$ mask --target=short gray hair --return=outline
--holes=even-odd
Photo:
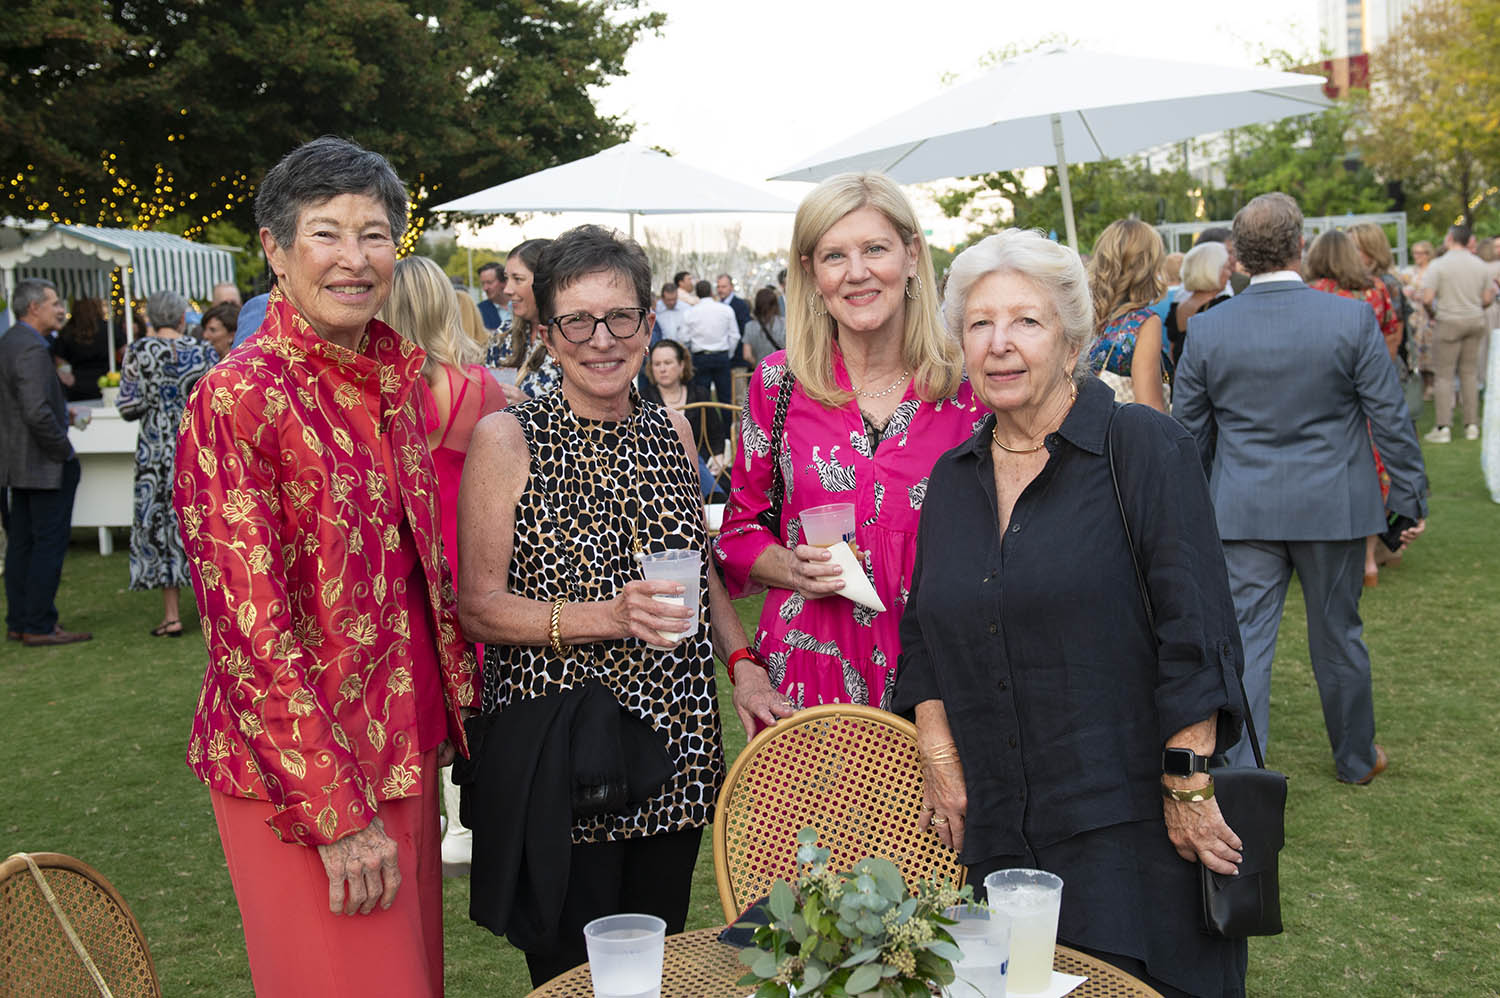
[[[303,144],[282,158],[266,175],[257,192],[254,211],[256,226],[268,229],[278,246],[289,247],[294,240],[297,221],[303,209],[322,204],[343,194],[362,194],[372,197],[384,207],[393,239],[399,242],[407,228],[409,212],[405,186],[388,161],[382,156],[347,140],[333,136],[324,136]]]
[[[148,298],[146,304],[146,317],[153,327],[165,327],[180,330],[188,307],[188,301],[185,296],[175,291],[164,289],[152,293]]]
[[[1083,263],[1076,252],[1049,239],[1040,231],[1011,228],[985,238],[958,255],[949,268],[943,312],[948,331],[956,339],[961,340],[967,298],[976,284],[991,273],[1014,273],[1034,283],[1050,300],[1061,326],[1065,345],[1080,351],[1073,375],[1075,383],[1089,373],[1088,354],[1094,338],[1094,308]]]
[[[1200,291],[1219,290],[1223,286],[1219,279],[1221,271],[1228,258],[1228,251],[1222,242],[1203,242],[1192,247],[1183,259],[1182,270],[1182,284],[1187,291]]]
[[[26,278],[18,281],[11,297],[11,311],[17,319],[21,319],[37,305],[46,300],[48,290],[57,291],[52,281],[41,278]]]
[[[1234,218],[1232,235],[1238,259],[1251,276],[1273,272],[1299,260],[1303,234],[1303,216],[1295,200],[1281,191],[1258,196],[1241,208]]]

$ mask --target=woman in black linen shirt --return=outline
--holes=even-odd
[[[1240,860],[1240,840],[1222,819],[1216,802],[1165,799],[1163,789],[1200,789],[1210,782],[1204,773],[1182,778],[1162,774],[1163,748],[1184,746],[1205,757],[1232,745],[1239,735],[1241,650],[1222,554],[1198,452],[1190,435],[1170,418],[1141,406],[1116,406],[1108,387],[1078,368],[1092,334],[1086,277],[1076,254],[1034,233],[1014,229],[989,237],[957,258],[950,272],[945,321],[961,340],[974,392],[994,413],[970,441],[944,455],[933,469],[918,538],[916,571],[905,615],[894,710],[914,715],[925,761],[925,824],[959,852],[974,884],[995,869],[1024,865],[1049,870],[1065,880],[1058,939],[1131,971],[1164,994],[1242,995],[1247,954],[1245,943],[1210,937],[1200,926],[1197,862],[1228,874]],[[1121,491],[1155,613],[1155,634],[1147,623],[1109,471],[1105,434],[1112,436]]]

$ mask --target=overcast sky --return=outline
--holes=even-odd
[[[627,59],[628,75],[597,91],[599,110],[634,121],[636,141],[666,148],[687,162],[745,182],[758,182],[792,163],[942,91],[945,74],[975,75],[985,54],[1012,44],[1027,47],[1050,35],[1063,35],[1082,48],[1208,63],[1252,65],[1273,48],[1311,54],[1318,50],[1317,0],[1026,0],[646,0],[650,7],[668,14],[662,35],[639,40]],[[777,238],[765,229],[790,228],[790,221],[746,216],[745,240],[749,245]],[[808,186],[779,184],[768,187],[796,200]],[[503,246],[521,230],[509,229],[486,241]],[[548,221],[537,218],[525,234],[540,236]],[[722,216],[712,216],[708,225],[722,227]]]

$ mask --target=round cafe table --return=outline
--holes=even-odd
[[[747,970],[738,958],[739,949],[716,941],[723,928],[708,928],[667,937],[665,943],[661,998],[745,998],[749,989],[736,983]],[[1059,944],[1055,950],[1054,971],[1088,978],[1069,995],[1081,998],[1162,998],[1158,993],[1130,975],[1104,962]],[[532,991],[527,998],[593,998],[593,987],[588,964],[583,964]]]

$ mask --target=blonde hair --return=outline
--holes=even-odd
[[[1191,292],[1222,290],[1223,284],[1220,280],[1222,269],[1228,258],[1228,250],[1221,242],[1204,242],[1192,247],[1184,259],[1182,269],[1182,281],[1184,289]]]
[[[390,296],[378,317],[405,338],[424,350],[427,354],[422,373],[427,378],[435,377],[440,367],[461,368],[482,358],[482,348],[465,334],[459,318],[459,307],[450,281],[440,267],[428,257],[409,256],[396,263]]]
[[[1133,219],[1122,219],[1109,224],[1096,241],[1088,269],[1088,281],[1093,297],[1096,327],[1101,328],[1110,321],[1133,310],[1149,306],[1161,298],[1166,288],[1162,273],[1164,247],[1160,235],[1146,223]]]
[[[455,287],[454,292],[458,315],[459,324],[467,336],[483,349],[488,345],[489,335],[483,324],[483,319],[477,305],[467,292]]]
[[[1347,232],[1358,250],[1370,259],[1373,271],[1378,274],[1390,273],[1394,266],[1394,259],[1389,242],[1383,229],[1378,224],[1365,222],[1350,226]]]
[[[845,216],[866,206],[878,210],[894,228],[906,249],[916,248],[916,271],[906,286],[917,293],[915,299],[903,299],[905,314],[902,344],[903,364],[913,372],[914,391],[928,403],[955,394],[963,378],[960,346],[941,328],[936,283],[929,249],[921,233],[915,210],[898,185],[881,173],[844,173],[825,180],[802,200],[795,217],[792,250],[795,259],[811,258],[818,241]],[[843,406],[854,396],[836,383],[833,362],[836,321],[824,310],[814,310],[814,300],[819,296],[814,279],[802,265],[789,268],[787,289],[786,350],[790,371],[810,398],[828,407]]]

